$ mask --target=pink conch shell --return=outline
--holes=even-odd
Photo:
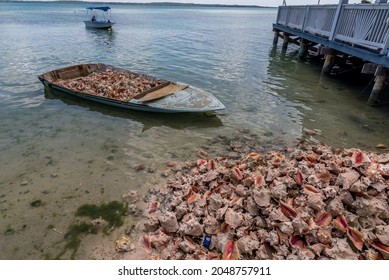
[[[313,163],[317,162],[317,157],[316,155],[311,153],[312,154],[310,154],[306,156],[306,160],[310,161],[309,162]]]
[[[198,159],[197,162],[197,166],[199,167],[207,164],[207,160],[203,159]]]
[[[185,198],[189,204],[194,202],[200,199],[200,195],[194,191],[192,190],[194,189],[190,189],[188,193],[185,197]]]
[[[151,246],[151,237],[149,235],[145,234],[142,239],[142,241],[145,251],[149,254],[151,254],[152,251]]]
[[[332,217],[330,213],[326,212],[322,212],[318,214],[316,221],[315,221],[318,226],[323,226],[321,227],[327,226],[331,223],[332,219]]]
[[[365,159],[365,155],[360,151],[355,151],[352,156],[352,160],[355,165],[361,165],[364,161]]]
[[[207,259],[210,260],[220,260],[220,255],[212,252],[209,252],[207,255]]]
[[[196,246],[193,242],[193,241],[190,237],[186,236],[185,236],[183,240],[179,243],[179,247],[182,248],[180,249],[187,253],[194,253],[197,247]]]
[[[320,190],[311,185],[308,184],[304,186],[304,192],[308,194],[311,193],[320,193]]]
[[[249,158],[251,158],[255,160],[257,160],[262,156],[260,154],[253,152],[251,153],[250,153],[246,156]]]
[[[237,244],[237,242],[231,241],[227,241],[223,251],[223,260],[238,260],[239,258],[239,250]]]
[[[254,182],[254,186],[258,188],[262,186],[264,182],[264,179],[262,175],[257,175],[256,177],[255,175]]]
[[[216,164],[215,160],[212,159],[208,161],[207,164],[207,169],[208,171],[213,170],[215,170],[217,168],[217,164]]]
[[[153,203],[152,201],[149,205],[148,213],[150,214],[156,212],[157,208],[158,209],[160,205],[160,203],[155,201]]]
[[[244,221],[243,215],[241,213],[237,212],[230,208],[228,208],[225,213],[225,223],[227,223],[230,227],[234,229],[240,226]]]
[[[179,225],[176,216],[176,214],[172,212],[164,212],[166,213],[161,213],[158,217],[158,219],[160,222],[162,228],[167,232],[171,233],[175,232],[179,229]]]
[[[232,171],[235,177],[238,181],[241,181],[243,178],[243,174],[241,170],[237,167],[234,167]]]
[[[304,247],[304,243],[302,239],[301,240],[300,236],[296,235],[292,235],[289,240],[290,243],[292,247],[299,249],[303,249]]]
[[[337,216],[335,220],[333,222],[334,226],[341,231],[345,233],[347,232],[349,227],[348,226],[347,222],[344,217],[343,215],[338,215],[340,216]]]
[[[299,185],[301,186],[303,182],[303,177],[301,172],[299,171],[297,171],[294,177],[295,182]]]
[[[280,208],[282,213],[287,217],[291,219],[293,219],[297,217],[297,213],[292,207],[285,203],[281,202],[280,203]]]
[[[368,261],[369,260],[382,260],[382,255],[378,252],[374,251],[373,253],[373,250],[369,250],[367,254]]]
[[[199,150],[197,153],[198,156],[203,159],[207,159],[208,155],[208,153],[203,150]]]
[[[371,244],[371,246],[385,255],[389,255],[389,246],[383,243],[378,239],[375,239]]]
[[[364,243],[363,238],[364,240],[363,234],[359,231],[354,228],[350,227],[349,227],[347,231],[347,235],[348,237],[352,242],[356,248],[360,251],[362,250]]]

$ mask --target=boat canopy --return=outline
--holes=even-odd
[[[88,7],[85,9],[94,10],[98,10],[107,11],[111,9],[109,6],[98,6],[94,7]]]

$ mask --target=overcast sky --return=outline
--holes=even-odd
[[[282,5],[283,1],[281,0],[153,0],[149,1],[145,0],[88,0],[94,2],[125,2],[138,3],[161,2],[171,2],[188,3],[211,4],[229,4],[247,5],[270,6],[278,6]],[[286,0],[287,5],[311,5],[318,4],[318,0]],[[340,0],[320,0],[320,4],[338,4]],[[349,0],[349,4],[356,3],[360,3],[360,1]],[[371,1],[374,2],[374,0]]]

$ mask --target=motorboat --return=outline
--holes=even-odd
[[[86,27],[90,28],[105,29],[111,29],[114,24],[114,23],[111,19],[111,8],[108,6],[93,6],[91,7],[87,7],[87,14],[89,18],[89,19],[84,21]]]

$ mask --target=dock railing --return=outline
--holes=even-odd
[[[276,23],[280,25],[327,39],[331,41],[341,42],[352,46],[364,48],[373,52],[388,56],[389,46],[389,4],[382,4],[378,5],[368,4],[342,4],[339,9],[338,5],[319,5],[297,6],[279,6]]]

